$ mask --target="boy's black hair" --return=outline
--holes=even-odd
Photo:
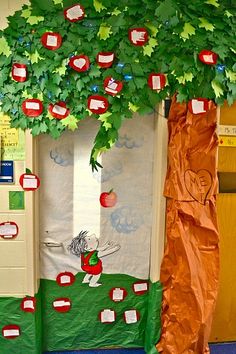
[[[77,237],[73,238],[71,243],[67,248],[69,252],[79,257],[82,256],[80,255],[86,251],[86,249],[85,248],[87,244],[85,238],[88,234],[88,231],[81,231]]]

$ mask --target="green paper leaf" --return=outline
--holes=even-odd
[[[226,9],[225,14],[228,18],[233,17],[233,14],[227,10]]]
[[[195,76],[191,73],[186,73],[182,76],[178,77],[176,77],[176,80],[181,84],[185,84],[187,82],[192,82],[192,81],[194,77]]]
[[[106,122],[107,120],[112,114],[111,112],[106,112],[106,113],[99,115],[99,116],[98,120],[102,122]]]
[[[213,80],[211,83],[211,85],[217,98],[223,95],[224,93],[223,89],[219,82],[217,80]]]
[[[182,33],[179,35],[185,40],[190,38],[190,36],[195,35],[196,30],[195,27],[194,27],[189,23],[185,23],[184,26]]]
[[[31,8],[29,7],[27,8],[23,10],[22,9],[21,15],[22,17],[28,19],[31,15]]]
[[[131,111],[133,112],[137,112],[139,109],[139,107],[130,102],[129,102],[128,106]]]
[[[150,57],[151,57],[151,56],[154,51],[154,49],[158,44],[157,40],[153,38],[150,38],[148,43],[147,45],[143,47],[143,53],[145,57],[145,55]]]
[[[122,13],[118,8],[115,8],[111,14],[112,15],[117,16]]]
[[[218,8],[220,5],[218,2],[218,0],[208,0],[204,2],[207,4],[212,5]]]
[[[12,52],[8,44],[8,43],[4,37],[3,37],[1,38],[0,39],[0,55],[2,54],[7,57],[9,57],[12,53]]]
[[[38,23],[43,21],[44,19],[44,17],[40,16],[31,16],[27,19],[27,23],[30,23],[28,24],[33,25],[38,24]]]
[[[67,65],[69,61],[69,59],[64,59],[62,62],[61,66],[57,67],[53,72],[53,73],[57,73],[62,76],[63,75],[65,75],[67,70]]]
[[[214,25],[213,25],[204,18],[200,18],[201,23],[199,24],[199,28],[205,28],[206,31],[210,31],[213,32],[215,27]]]
[[[171,18],[171,17],[175,15],[176,10],[175,9],[174,2],[171,0],[165,0],[161,2],[161,3],[157,8],[155,12],[155,14],[159,20],[160,20],[164,22]]]
[[[33,53],[28,53],[26,50],[24,54],[26,55],[25,56],[29,58],[32,64],[37,63],[40,61],[38,60],[43,60],[44,58],[40,56],[37,50]]]
[[[112,32],[111,27],[107,25],[104,23],[100,25],[99,32],[97,34],[98,38],[99,36],[101,40],[106,40],[111,36]]]
[[[75,116],[71,115],[70,115],[66,118],[61,120],[61,123],[62,125],[67,127],[68,129],[73,131],[77,129],[78,127],[78,121]]]
[[[105,5],[104,7],[103,5],[100,1],[96,0],[93,0],[93,5],[97,13],[98,12],[100,13],[101,11],[106,9]]]
[[[229,80],[231,82],[236,82],[236,73],[230,70],[226,70],[225,73],[226,71],[226,76]]]
[[[55,5],[60,4],[61,4],[63,8],[63,0],[53,0],[53,1]]]

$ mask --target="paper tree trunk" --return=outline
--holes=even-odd
[[[212,319],[218,291],[219,263],[218,230],[216,214],[217,175],[216,170],[217,155],[216,116],[216,107],[213,102],[209,102],[209,109],[207,113],[195,115],[189,112],[186,104],[177,103],[175,97],[172,102],[168,123],[169,129],[168,162],[168,168],[164,194],[168,198],[166,228],[166,245],[164,257],[161,268],[161,281],[164,287],[162,310],[162,334],[161,339],[157,346],[159,353],[166,354],[186,354],[193,353],[198,354],[209,353],[208,341],[211,329]]]

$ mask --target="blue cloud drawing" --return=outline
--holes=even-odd
[[[69,146],[63,145],[65,146],[57,147],[50,151],[50,158],[57,164],[61,166],[66,167],[70,165],[73,165],[74,160],[73,157],[73,152],[67,147]]]
[[[134,138],[130,137],[126,134],[122,136],[120,136],[115,145],[118,149],[119,148],[125,147],[129,149],[138,148],[142,146],[144,141],[144,138],[142,137],[138,138],[136,137]]]
[[[120,161],[116,161],[115,165],[108,167],[110,168],[103,167],[103,168],[100,172],[94,171],[93,176],[99,183],[107,182],[108,181],[113,177],[122,173],[123,169],[122,163]]]
[[[143,223],[143,219],[142,215],[138,214],[133,208],[128,206],[124,206],[115,210],[111,215],[111,223],[113,228],[119,233],[123,233],[128,234],[133,232],[137,230]]]

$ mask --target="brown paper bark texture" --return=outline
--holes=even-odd
[[[209,105],[209,112],[202,114],[194,115],[189,112],[186,104],[177,103],[175,97],[172,102],[168,123],[169,127],[168,168],[164,194],[168,198],[166,228],[166,244],[164,257],[161,268],[161,275],[160,279],[163,286],[162,319],[162,332],[161,339],[157,346],[158,353],[167,354],[198,354],[209,353],[208,343],[218,290],[219,266],[218,228],[216,213],[216,195],[218,187],[216,169],[217,148],[216,121],[216,107],[211,101]]]

